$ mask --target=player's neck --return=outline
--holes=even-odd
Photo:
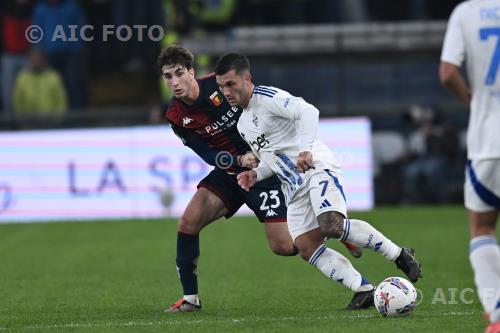
[[[247,97],[246,99],[242,101],[241,106],[243,109],[247,107],[248,107],[250,101],[253,94],[254,86],[255,85],[251,84],[248,92],[247,93]]]
[[[198,100],[200,93],[200,89],[197,81],[195,79],[194,81],[190,90],[190,91],[186,97],[180,99],[184,102],[184,103],[188,105],[192,105]]]

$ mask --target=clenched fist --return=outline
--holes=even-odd
[[[302,151],[304,152],[300,152],[297,160],[297,164],[296,164],[299,171],[304,172],[308,171],[310,169],[314,169],[313,157],[311,152],[309,151]]]
[[[252,186],[253,187],[255,185],[257,178],[257,173],[253,170],[249,170],[251,171],[245,171],[238,174],[237,177],[238,185],[242,188],[248,192]]]

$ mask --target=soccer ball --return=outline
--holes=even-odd
[[[383,317],[395,317],[408,316],[416,306],[417,292],[413,285],[408,281],[400,277],[388,277],[378,285],[375,291],[374,298],[376,308]]]

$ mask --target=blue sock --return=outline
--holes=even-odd
[[[199,235],[190,235],[178,232],[177,243],[177,255],[176,262],[180,280],[184,291],[184,295],[191,295],[198,294],[197,273],[197,260],[200,254],[199,245]]]

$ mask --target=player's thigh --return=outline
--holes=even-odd
[[[311,176],[308,181],[309,195],[311,204],[316,216],[318,216],[325,212],[332,211],[340,213],[343,217],[347,217],[347,212],[346,199],[343,185],[342,184],[343,179],[341,175],[330,170],[323,170]]]
[[[206,188],[200,187],[194,195],[187,206],[179,222],[178,228],[180,232],[191,234],[197,234],[207,225],[223,216],[227,213],[227,209],[223,201],[217,195]]]
[[[494,232],[498,217],[498,213],[500,209],[500,159],[491,159],[487,160],[473,160],[468,162],[466,169],[466,178],[464,186],[464,200],[465,206],[469,211],[469,218],[471,225],[471,233],[472,237],[483,234],[492,234]]]
[[[287,209],[285,199],[281,190],[281,183],[277,177],[273,176],[255,184],[249,192],[242,192],[245,198],[245,202],[250,209],[254,212],[259,221],[264,223],[267,237],[269,245],[273,252],[279,255],[296,255],[292,239],[288,231],[287,218]]]
[[[285,222],[268,222],[264,224],[267,238],[269,246],[274,253],[278,255],[287,256],[297,255],[293,242],[293,241],[288,229],[288,224]]]
[[[289,203],[288,207],[287,218],[288,228],[293,241],[301,253],[303,250],[298,246],[297,241],[298,237],[309,232],[310,231],[319,228],[318,222],[316,218],[315,213],[311,205],[307,189],[304,188],[295,194],[293,198]]]

